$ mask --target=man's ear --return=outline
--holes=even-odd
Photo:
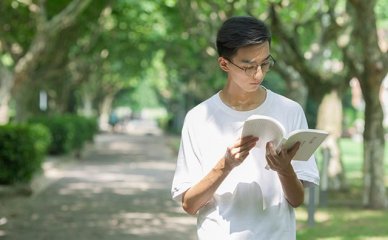
[[[230,71],[229,70],[228,66],[227,61],[225,58],[221,57],[220,58],[219,56],[218,61],[220,68],[226,72]]]

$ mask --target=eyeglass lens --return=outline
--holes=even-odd
[[[274,61],[271,59],[267,59],[269,60],[264,63],[263,63],[260,65],[252,67],[246,68],[245,70],[246,74],[250,76],[254,76],[257,72],[258,71],[258,67],[260,66],[261,71],[264,72],[268,72],[273,65],[274,65]]]

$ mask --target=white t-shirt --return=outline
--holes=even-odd
[[[285,199],[277,172],[270,170],[266,170],[265,149],[255,147],[242,164],[233,169],[216,191],[211,201],[199,210],[197,224],[198,239],[203,240],[212,240],[216,239],[229,240],[265,240],[291,240],[296,238],[296,231],[294,210]],[[218,93],[195,107],[187,113],[182,131],[181,142],[176,169],[172,185],[172,198],[180,202],[183,193],[206,176],[226,152],[227,147],[231,145],[240,137],[243,123],[251,114],[259,114],[273,117],[283,124],[287,133],[297,129],[303,129],[308,128],[304,112],[300,105],[293,101],[268,90],[266,99],[258,108],[248,111],[236,111],[225,105],[221,100]],[[299,179],[305,183],[319,185],[319,175],[314,156],[308,161],[292,161],[293,167]]]

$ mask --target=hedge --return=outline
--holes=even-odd
[[[93,118],[88,118],[76,115],[56,115],[54,116],[34,117],[29,120],[30,123],[39,123],[44,125],[50,130],[52,137],[52,142],[49,148],[49,154],[56,155],[65,154],[73,150],[79,150],[83,147],[85,142],[93,140],[93,136],[97,133],[97,120]]]
[[[39,124],[23,125],[14,125],[10,124],[8,125],[0,126],[0,184],[11,184],[19,182],[23,183],[31,180],[35,173],[41,170],[42,163],[51,142],[51,135],[49,130],[44,126]]]

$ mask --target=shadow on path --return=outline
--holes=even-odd
[[[153,240],[196,239],[195,228],[195,218],[184,213],[180,206],[171,200],[170,189],[176,159],[167,145],[166,139],[162,136],[133,136],[117,134],[101,134],[96,137],[95,143],[83,159],[60,168],[52,169],[46,173],[47,178],[51,178],[53,182],[38,194],[26,198],[19,196],[0,199],[0,239],[21,240],[66,240],[71,239],[82,240],[101,239],[114,240],[130,239]]]

